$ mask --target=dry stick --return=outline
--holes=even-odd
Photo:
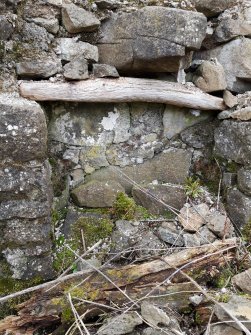
[[[71,295],[72,294],[68,293],[68,299],[73,313],[76,321],[76,323],[81,334],[82,335],[83,335],[83,333],[79,324],[79,322],[85,331],[87,335],[91,335],[90,334],[84,323],[80,317],[79,316],[79,315],[72,302]]]
[[[93,264],[87,262],[86,260],[81,257],[79,257],[77,253],[68,246],[66,247],[73,253],[80,258],[82,262],[89,266],[94,270],[97,272],[113,285],[116,289],[120,291],[129,301],[134,302],[124,291],[105,274],[100,270],[96,267],[92,265]],[[74,289],[73,287],[72,290]]]

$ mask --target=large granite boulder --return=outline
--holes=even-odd
[[[200,13],[176,9],[154,6],[150,6],[131,13],[116,14],[112,14],[110,19],[104,22],[101,27],[101,37],[98,44],[100,55],[100,62],[113,65],[119,70],[124,71],[153,72],[173,72],[178,71],[183,60],[183,67],[185,67],[187,50],[195,50],[200,48],[202,42],[206,35],[206,17]]]
[[[195,59],[210,60],[215,57],[223,67],[225,71],[226,78],[227,84],[227,89],[238,93],[242,93],[251,89],[251,40],[247,38],[239,38],[230,42],[217,47],[211,50],[202,51],[195,54]]]

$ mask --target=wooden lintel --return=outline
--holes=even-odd
[[[223,99],[211,95],[204,92],[197,88],[175,83],[159,80],[135,78],[122,77],[117,79],[91,79],[83,81],[73,82],[60,82],[56,83],[46,82],[33,82],[35,81],[23,82],[20,85],[20,93],[23,97],[38,101],[62,101],[104,103],[135,102],[148,102],[169,104],[184,107],[201,110],[222,110],[226,109]]]

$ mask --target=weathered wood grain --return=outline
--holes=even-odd
[[[171,104],[183,107],[187,107],[195,109],[206,110],[222,110],[226,109],[223,99],[210,95],[194,87],[188,87],[185,85],[158,80],[137,78],[121,78],[115,79],[90,79],[85,81],[56,83],[44,82],[22,82],[20,85],[20,94],[24,97],[39,101],[62,101],[104,103],[133,102],[147,102]]]

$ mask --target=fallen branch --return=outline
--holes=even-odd
[[[76,305],[77,312],[81,315],[87,311],[90,305],[85,300],[96,303],[92,311],[95,315],[105,312],[105,306],[111,305],[126,309],[136,307],[139,301],[146,299],[160,298],[160,296],[168,297],[168,301],[173,308],[177,308],[186,307],[189,303],[188,298],[191,292],[198,291],[198,287],[191,282],[187,283],[187,278],[183,275],[179,269],[190,275],[201,272],[203,280],[208,277],[213,266],[219,268],[226,265],[226,263],[234,257],[233,253],[236,246],[236,239],[230,239],[223,242],[217,241],[212,244],[180,251],[171,255],[141,264],[131,265],[115,268],[107,268],[102,270],[102,274],[95,270],[90,273],[80,273],[75,276],[69,277],[65,282],[59,282],[58,285],[49,291],[44,289],[40,291],[31,298],[18,306],[19,311],[17,316],[9,316],[0,322],[0,332],[8,331],[14,334],[22,334],[23,330],[32,325],[34,331],[40,328],[60,322],[62,313],[67,307],[68,301],[67,297],[70,292],[73,301],[79,301]],[[126,289],[126,295],[121,291]],[[188,292],[179,294],[179,291]],[[88,281],[83,280],[88,276]]]
[[[20,85],[20,94],[24,97],[39,101],[62,101],[85,102],[91,102],[95,103],[100,102],[107,103],[130,102],[147,102],[171,104],[183,107],[187,107],[195,109],[206,110],[222,110],[226,109],[223,99],[205,93],[199,89],[194,87],[186,87],[185,85],[158,80],[134,78],[120,78],[118,79],[93,79],[82,81],[67,83],[33,82],[22,82]]]

